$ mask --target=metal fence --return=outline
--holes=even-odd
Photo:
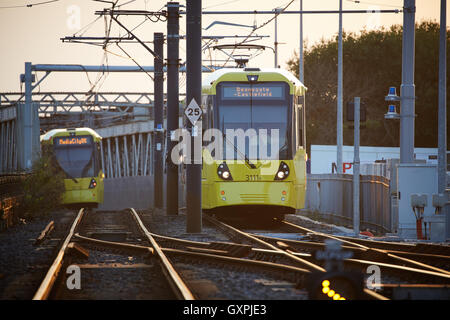
[[[151,175],[153,172],[153,142],[154,138],[152,132],[140,132],[133,134],[103,138],[101,145],[101,161],[102,169],[105,174],[106,178],[130,177],[135,176],[144,176]]]
[[[307,178],[307,190],[305,208],[307,209],[346,223],[352,226],[353,216],[353,176],[348,174],[310,174]],[[380,232],[392,232],[394,228],[394,222],[392,218],[389,180],[385,177],[379,176],[362,175],[360,178],[360,230],[368,229],[366,228]]]

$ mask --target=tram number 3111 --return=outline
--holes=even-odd
[[[246,175],[246,181],[259,181],[261,180],[261,176],[259,175]]]

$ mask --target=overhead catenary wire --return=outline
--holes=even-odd
[[[111,31],[112,21],[112,15],[109,22],[109,26],[105,15],[105,37],[106,39],[102,47],[103,49],[102,65],[106,65],[106,74],[103,70],[102,72],[97,74],[97,77],[93,85],[91,82],[91,87],[88,91],[88,93],[92,93],[96,87],[97,90],[101,88],[109,74],[108,69],[109,64],[108,57],[108,53],[105,49],[107,48],[108,44],[108,39]],[[119,0],[114,1],[116,2],[110,2],[112,5],[112,9],[113,11],[116,4],[117,4]],[[104,79],[103,80],[99,86],[99,84],[102,79]],[[101,2],[103,1],[98,1]]]
[[[119,44],[120,43],[116,43],[117,47],[130,59],[145,73],[154,81],[154,78],[147,72],[145,70],[131,55],[129,55],[127,51],[122,48]]]
[[[395,5],[383,4],[370,2],[355,0],[347,0],[345,1],[351,2],[357,4],[366,4],[370,5],[381,6],[397,8],[402,9],[402,6],[400,5]]]
[[[231,0],[233,1],[229,1],[213,5],[207,6],[208,7],[203,7],[202,10],[211,8],[220,6],[224,5],[229,4],[240,1],[241,0]]]
[[[8,6],[4,6],[0,7],[0,9],[6,9],[23,8],[30,8],[34,6],[37,6],[52,3],[60,1],[61,0],[48,0],[50,1],[46,1],[35,3],[31,3],[23,5]]]
[[[265,26],[271,22],[275,19],[291,5],[295,0],[291,0],[288,4],[283,7],[282,9],[274,11],[274,16],[259,26],[255,26],[245,39],[235,45],[235,47],[226,61],[222,66],[222,69],[227,64],[233,55],[235,51],[238,46],[244,44],[253,34],[256,30],[260,29]]]
[[[116,6],[119,8],[128,4],[137,1],[135,0],[131,0],[129,1],[128,1],[122,4]]]
[[[119,0],[114,2],[97,0],[95,1],[109,3],[112,5],[108,12],[105,8],[103,15],[104,19],[105,36],[102,44],[93,42],[74,41],[71,39],[72,42],[84,43],[99,46],[101,45],[103,50],[102,65],[106,65],[105,69],[97,74],[97,78],[93,84],[88,75],[87,78],[91,87],[88,93],[94,92],[94,89],[98,90],[104,83],[109,74],[108,69],[109,63],[108,58],[108,54],[112,54],[119,57],[132,60],[137,66],[153,80],[155,79],[147,72],[144,69],[124,48],[119,45],[120,39],[128,39],[130,36],[135,39],[145,47],[149,51],[153,53],[151,49],[135,36],[132,32],[149,20],[154,22],[159,21],[166,21],[160,17],[155,21],[153,21],[147,14],[144,19],[144,20],[130,30],[124,27],[123,24],[118,21],[118,17],[114,17],[114,10],[116,7],[120,7],[135,1],[129,1],[122,4],[118,5]],[[110,42],[110,37],[112,26],[112,19],[120,26],[126,30],[126,34],[120,37],[120,29],[119,32],[119,36],[116,42]],[[107,47],[112,43],[116,43],[117,47],[127,56],[125,57],[110,51]],[[74,35],[79,34],[84,34],[97,20],[101,18],[101,14],[99,17],[75,33]],[[157,11],[160,12],[164,7]],[[110,19],[106,19],[108,15]],[[103,79],[103,82],[99,82]]]
[[[94,23],[98,21],[101,17],[102,16],[98,16],[98,17],[83,27],[78,30],[78,31],[73,34],[73,36],[79,35],[80,36],[84,35]]]

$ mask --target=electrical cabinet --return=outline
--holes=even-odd
[[[415,195],[421,194],[426,196],[426,201],[420,201],[425,203],[423,214],[424,220],[425,222],[434,219],[432,218],[435,214],[435,209],[432,205],[432,195],[437,193],[438,178],[437,165],[427,164],[398,164],[397,187],[398,185],[398,203],[399,207],[398,214],[398,233],[400,237],[411,239],[417,239],[416,222],[416,218],[411,203],[411,197],[413,194],[413,202],[416,202]]]

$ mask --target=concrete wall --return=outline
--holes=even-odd
[[[99,210],[121,210],[126,208],[145,209],[153,207],[154,203],[154,196],[153,192],[154,188],[154,181],[153,176],[136,176],[134,177],[127,177],[109,178],[104,180],[105,189],[104,194],[104,203],[98,207]],[[185,207],[185,185],[179,183],[179,207]],[[164,204],[166,203],[165,190],[166,177],[164,175],[164,184],[163,188],[164,200]]]

